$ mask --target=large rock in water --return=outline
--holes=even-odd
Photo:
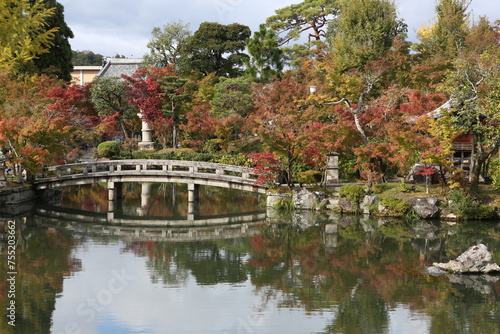
[[[409,202],[416,214],[422,218],[426,219],[431,218],[435,218],[439,216],[439,209],[437,205],[437,198],[433,196],[429,197],[420,197],[410,198]]]
[[[446,263],[435,263],[432,265],[448,272],[465,274],[468,273],[496,273],[500,272],[500,266],[493,261],[492,255],[484,244],[479,244],[469,248],[469,249],[454,260],[452,260]]]

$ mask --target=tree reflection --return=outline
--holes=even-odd
[[[147,257],[147,266],[150,271],[150,276],[153,282],[174,285],[184,285],[192,274],[198,284],[207,285],[222,283],[239,283],[247,281],[247,270],[243,264],[246,253],[238,238],[229,240],[181,242],[176,243],[166,242],[145,242],[139,241],[127,243],[124,251],[133,251],[136,255]]]
[[[388,333],[390,310],[398,305],[403,304],[411,310],[428,315],[431,319],[431,333],[499,333],[500,325],[498,321],[500,314],[497,302],[499,295],[500,282],[495,283],[492,294],[485,295],[474,289],[461,284],[451,284],[447,276],[433,277],[422,274],[425,265],[454,253],[457,248],[462,252],[478,239],[488,243],[491,250],[500,250],[500,239],[492,226],[483,229],[473,230],[464,225],[450,233],[449,229],[436,228],[436,234],[424,236],[438,241],[439,248],[425,247],[421,248],[414,231],[416,225],[400,222],[387,222],[379,228],[379,223],[372,221],[345,221],[339,220],[338,237],[335,248],[325,247],[322,226],[314,226],[302,232],[291,225],[267,225],[261,233],[252,238],[251,259],[248,264],[254,267],[250,271],[253,284],[260,288],[271,286],[288,296],[281,306],[302,307],[310,311],[333,308],[337,312],[330,325],[325,328],[325,333]],[[442,251],[448,244],[454,245],[449,250]],[[480,323],[488,323],[482,329]]]
[[[304,228],[291,223],[263,225],[251,238],[184,242],[162,242],[142,241],[128,242],[125,250],[146,258],[152,281],[175,286],[184,285],[192,277],[200,284],[239,283],[249,280],[263,297],[260,309],[266,309],[270,300],[281,308],[302,308],[307,313],[330,311],[333,317],[322,333],[388,333],[394,309],[401,307],[429,319],[429,333],[500,333],[500,309],[497,305],[500,294],[500,280],[477,282],[478,277],[469,277],[471,281],[467,282],[446,275],[435,277],[424,274],[424,268],[433,262],[448,259],[478,241],[486,242],[495,255],[500,248],[500,239],[497,227],[489,225],[475,229],[469,225],[443,226],[423,221],[416,222],[341,219]]]
[[[1,316],[4,321],[0,321],[0,333],[50,333],[52,314],[55,308],[56,295],[62,291],[63,278],[81,269],[80,261],[71,257],[71,250],[78,241],[69,234],[56,229],[32,224],[32,220],[22,219],[16,219],[17,244],[16,261],[17,268],[15,297],[16,313],[15,328],[6,323],[6,310],[10,299],[7,294],[9,288],[6,284],[7,273],[11,271],[7,267],[7,261],[2,261],[2,266],[0,272],[0,306],[3,311]],[[2,246],[2,255],[7,255],[7,248]]]

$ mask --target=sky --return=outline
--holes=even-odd
[[[162,27],[166,24],[179,20],[188,25],[192,32],[196,31],[201,23],[206,21],[224,24],[239,23],[249,26],[252,32],[257,30],[260,24],[265,23],[267,17],[274,15],[276,10],[302,1],[300,0],[140,0],[58,0],[65,7],[65,21],[72,30],[75,36],[70,42],[73,50],[83,51],[87,50],[106,56],[112,56],[119,54],[129,58],[139,58],[148,52],[147,44],[151,37],[151,32],[154,27]],[[435,16],[434,12],[436,0],[396,0],[399,15],[409,27],[409,37],[410,41],[416,41],[416,30],[424,25],[429,25]],[[491,22],[500,19],[500,0],[472,0],[469,9],[475,19],[481,16],[487,16]]]

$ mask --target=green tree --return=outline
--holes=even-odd
[[[467,0],[439,0],[435,8],[436,16],[436,22],[429,27],[424,27],[419,30],[418,35],[421,43],[415,44],[414,48],[419,52],[429,57],[436,56],[452,59],[460,53],[465,45],[469,21],[468,23],[469,16],[466,12],[470,2]]]
[[[283,36],[279,38],[278,43],[281,46],[293,40],[299,39],[302,32],[308,31],[309,42],[311,39],[319,41],[322,37],[326,37],[326,31],[328,20],[337,15],[339,11],[338,7],[337,0],[304,0],[302,3],[295,4],[276,10],[276,14],[266,19],[266,25],[278,34]]]
[[[73,69],[72,60],[72,52],[69,39],[74,37],[73,33],[66,23],[64,17],[64,7],[55,0],[43,0],[45,8],[54,8],[54,14],[47,19],[45,29],[47,30],[56,29],[52,43],[47,53],[43,53],[33,60],[34,67],[38,73],[57,76],[59,78],[68,82],[72,80],[71,73]]]
[[[179,124],[181,120],[181,115],[185,110],[186,103],[191,100],[191,96],[186,92],[185,87],[187,80],[180,77],[174,73],[170,73],[170,75],[159,75],[156,80],[159,82],[162,92],[162,110],[165,116],[172,119],[173,122],[172,127],[172,148],[178,148],[179,142]]]
[[[72,51],[73,55],[72,56],[72,62],[73,66],[100,66],[102,65],[104,56],[100,54],[96,54],[93,52],[88,50],[84,50],[82,51]]]
[[[283,50],[278,47],[277,37],[274,31],[265,27],[265,25],[261,24],[258,31],[254,32],[254,36],[246,41],[248,52],[251,57],[244,60],[246,67],[245,73],[256,81],[259,82],[269,82],[274,77],[278,76],[283,71]]]
[[[396,36],[404,36],[407,30],[406,26],[397,16],[395,4],[392,0],[340,0],[340,14],[333,19],[329,26],[329,31],[328,36],[330,43],[331,49],[334,54],[335,62],[340,71],[346,71],[352,69],[359,69],[369,61],[373,61],[385,56],[386,51],[390,49],[393,45],[393,41]]]
[[[0,2],[0,41],[0,67],[9,67],[18,70],[39,55],[48,51],[49,47],[52,43],[58,28],[47,29],[47,23],[50,18],[55,12],[55,8],[46,8],[44,0],[25,1],[27,0],[7,0]]]
[[[177,64],[180,56],[180,51],[184,46],[188,39],[191,35],[191,31],[189,29],[189,24],[184,24],[181,20],[164,25],[162,30],[160,27],[155,27],[152,31],[152,37],[147,46],[150,51],[144,57],[144,62],[156,66],[163,67],[169,64]]]
[[[126,98],[126,89],[123,81],[118,78],[111,78],[97,77],[90,89],[91,95],[91,100],[96,110],[100,115],[107,116],[112,116],[116,118],[122,133],[125,138],[129,138],[134,129],[136,124],[138,121],[137,115],[137,110],[131,107]]]
[[[215,72],[217,76],[236,77],[242,73],[243,58],[249,57],[242,52],[245,47],[245,40],[250,37],[251,31],[247,26],[235,23],[227,25],[223,25],[215,22],[203,22],[193,36],[189,37],[181,51],[181,56],[179,60],[179,70],[186,74],[196,70],[204,75]]]
[[[449,113],[457,130],[472,133],[474,137],[474,151],[470,173],[471,190],[475,191],[478,187],[480,175],[485,176],[488,160],[498,152],[500,145],[500,103],[498,97],[500,93],[500,48],[494,44],[491,49],[486,51],[480,55],[474,55],[457,59],[454,64],[455,70],[448,75],[447,85],[452,97]]]
[[[221,118],[236,114],[242,116],[246,116],[253,107],[252,96],[251,81],[247,78],[242,77],[234,78],[225,78],[220,78],[220,82],[215,85],[215,93],[210,103],[215,114]]]

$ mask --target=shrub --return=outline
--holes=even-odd
[[[309,170],[297,173],[296,183],[297,182],[301,184],[313,184],[321,182],[322,174],[320,171],[314,170]]]
[[[292,198],[279,198],[276,203],[273,207],[275,210],[281,213],[292,212],[294,209],[293,201]]]
[[[500,157],[496,157],[498,158],[493,159],[490,165],[490,177],[491,175],[493,185],[497,188],[500,188]]]
[[[363,199],[366,194],[366,193],[363,186],[355,185],[345,185],[340,188],[339,192],[339,196],[342,197],[346,197],[349,201],[360,203]]]
[[[252,159],[248,154],[244,154],[240,153],[239,154],[235,154],[229,155],[230,154],[220,155],[213,156],[211,162],[223,164],[235,165],[239,166],[248,167],[253,167]]]
[[[382,198],[381,204],[387,211],[387,215],[395,217],[402,217],[406,215],[410,210],[411,209],[411,205],[407,202],[396,197],[396,196],[392,195],[388,195],[388,196],[383,199]]]
[[[391,185],[387,183],[377,183],[372,186],[371,190],[373,194],[380,194],[390,189],[391,187]]]
[[[354,211],[359,213],[360,209],[360,204],[363,200],[366,194],[366,193],[363,186],[355,185],[345,185],[340,188],[339,192],[339,196],[341,197],[345,197],[346,198],[354,204]]]
[[[458,188],[456,189],[452,189],[448,194],[449,206],[452,211],[460,218],[467,219],[488,219],[493,217],[494,213],[492,208],[486,205],[482,205],[469,193],[463,189]]]
[[[112,141],[106,141],[108,142],[103,142],[98,145],[97,149],[97,153],[98,157],[106,158],[110,158],[110,159],[119,157],[120,151],[120,145],[118,142]]]

